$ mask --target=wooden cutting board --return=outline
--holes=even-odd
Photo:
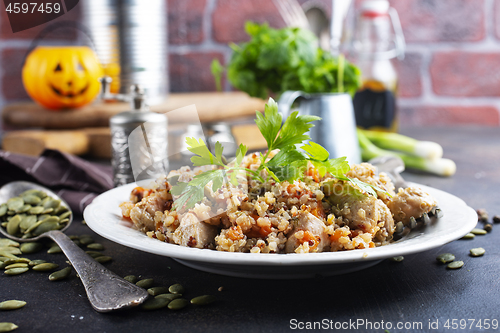
[[[50,111],[32,102],[9,104],[3,109],[2,114],[4,123],[9,126],[24,128],[69,129],[77,129],[91,127],[109,127],[109,120],[113,115],[130,109],[127,103],[107,103],[99,102],[77,109],[65,110],[58,112]],[[164,113],[186,106],[194,104],[196,108],[201,122],[213,122],[229,120],[242,117],[255,117],[255,111],[264,111],[265,101],[261,99],[249,97],[245,92],[200,92],[198,93],[173,93],[169,95],[165,102],[159,105],[152,106],[151,110],[155,112]],[[190,118],[177,114],[175,117],[169,117],[169,123],[190,122]]]

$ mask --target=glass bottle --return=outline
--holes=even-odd
[[[362,73],[362,86],[355,95],[353,102],[355,111],[357,126],[368,129],[391,131],[397,131],[397,118],[396,97],[398,82],[397,74],[393,61],[397,57],[401,60],[404,56],[405,43],[397,13],[389,4],[388,0],[365,0],[361,5],[358,16],[352,45],[354,53],[354,61]]]

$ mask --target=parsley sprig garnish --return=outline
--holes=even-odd
[[[329,153],[324,147],[311,141],[303,143],[311,138],[306,134],[313,125],[312,122],[322,118],[309,115],[299,115],[297,111],[291,113],[284,123],[276,102],[271,97],[265,107],[264,114],[256,111],[256,123],[267,143],[268,148],[265,154],[260,154],[260,166],[256,171],[240,166],[248,148],[242,144],[238,147],[235,159],[229,164],[224,163],[223,154],[223,146],[218,141],[215,145],[213,154],[202,139],[186,138],[189,151],[196,155],[190,159],[194,166],[211,165],[215,168],[197,175],[189,182],[179,182],[171,188],[171,193],[178,197],[173,204],[175,209],[189,209],[204,198],[204,188],[211,182],[211,189],[215,192],[228,182],[236,186],[238,185],[238,174],[263,183],[272,179],[277,182],[292,181],[304,178],[310,163],[314,167],[319,177],[324,177],[327,173],[340,180],[347,181],[367,193],[376,196],[376,191],[386,192],[375,186],[363,182],[355,178],[351,178],[344,175],[351,169],[345,157],[329,159]],[[271,152],[279,148],[278,153],[269,159]]]

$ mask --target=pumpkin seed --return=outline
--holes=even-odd
[[[161,287],[153,287],[148,289],[147,291],[150,295],[155,296],[162,294],[165,294],[169,292],[168,288],[167,287],[163,287],[159,286]]]
[[[58,222],[53,221],[45,222],[45,219],[40,225],[35,228],[32,232],[33,235],[37,236],[49,231],[59,229],[60,225]]]
[[[186,307],[189,303],[190,302],[186,299],[182,298],[172,300],[169,304],[168,302],[168,308],[171,310],[180,310]]]
[[[60,266],[58,264],[52,263],[40,263],[42,264],[35,265],[32,269],[36,271],[51,271],[56,269]]]
[[[35,260],[33,260],[28,263],[28,264],[30,267],[45,263],[47,262],[47,261],[39,259]]]
[[[8,210],[15,211],[21,208],[24,204],[24,200],[20,197],[13,197],[8,200],[7,203]]]
[[[404,260],[404,256],[396,256],[389,259],[392,261],[395,262],[400,262]]]
[[[60,215],[59,216],[59,217],[61,220],[67,218],[71,215],[71,212],[69,211],[67,211],[65,212]]]
[[[25,232],[33,225],[37,222],[37,217],[33,215],[27,215],[29,216],[25,216],[20,223],[19,227],[20,227],[21,232]]]
[[[21,308],[26,305],[26,303],[25,301],[13,300],[10,300],[6,301],[0,302],[0,310],[13,310]]]
[[[1,253],[7,253],[15,255],[23,254],[22,253],[20,249],[21,248],[14,247],[1,247],[0,250]]]
[[[16,210],[16,213],[24,213],[28,211],[32,208],[32,206],[28,204],[24,204],[23,206]]]
[[[7,204],[3,203],[5,204],[1,204],[0,207],[0,217],[4,216],[5,215],[6,215],[8,208]]]
[[[44,208],[40,206],[36,206],[31,208],[30,207],[29,214],[36,215],[41,214],[44,210]]]
[[[69,208],[65,206],[61,203],[54,211],[54,214],[59,215],[63,214],[64,213],[69,211]]]
[[[98,243],[90,243],[92,244],[88,244],[87,247],[88,249],[97,250],[104,250],[104,246],[102,244]]]
[[[154,283],[154,280],[151,278],[147,279],[143,279],[136,282],[136,285],[145,289],[148,289],[152,287]]]
[[[14,254],[10,253],[10,251],[6,251],[0,250],[0,256],[9,258],[14,259],[19,258]],[[21,254],[20,252],[19,254]]]
[[[4,261],[9,260],[9,258],[1,256],[0,257],[0,262],[6,262]]]
[[[0,247],[9,247],[7,246],[14,247],[19,247],[20,244],[18,242],[5,238],[0,238]]]
[[[46,215],[48,216],[46,217],[42,220],[40,221],[43,222],[59,222],[59,217],[50,215]]]
[[[54,245],[50,247],[47,251],[48,254],[51,254],[62,253],[62,249],[57,245]]]
[[[60,206],[61,201],[56,199],[51,199],[47,201],[43,204],[44,209],[45,208],[48,209],[52,208],[54,210]]]
[[[53,212],[55,210],[52,208],[45,208],[42,212],[42,214],[49,214]]]
[[[174,284],[169,287],[169,292],[175,294],[183,294],[185,291],[184,287],[180,284]]]
[[[8,265],[9,265],[17,263],[29,263],[30,261],[30,259],[26,258],[18,258],[12,259],[12,258],[4,261],[5,264]]]
[[[154,297],[157,298],[165,298],[171,300],[178,299],[176,298],[180,298],[183,296],[180,294],[173,294],[170,293],[166,294],[161,294]]]
[[[483,229],[475,228],[471,231],[472,234],[477,235],[483,235],[487,234],[487,231]]]
[[[193,304],[198,305],[207,305],[214,302],[216,299],[216,297],[212,295],[203,295],[194,298],[189,301]]]
[[[32,195],[38,196],[41,199],[47,198],[48,196],[45,192],[40,190],[35,189],[31,189],[22,193],[21,196]]]
[[[24,273],[30,269],[26,267],[24,268],[15,268],[9,269],[4,271],[5,274],[10,275],[18,275]]]
[[[14,235],[18,234],[19,230],[19,225],[21,221],[21,217],[19,215],[15,215],[8,223],[6,229],[8,234],[9,233],[10,235]]]
[[[481,247],[477,248],[474,248],[470,250],[470,255],[473,257],[478,257],[484,255],[485,251],[485,249]]]
[[[125,276],[124,279],[129,282],[133,284],[135,284],[138,280],[138,278],[136,276],[132,275],[127,275],[129,276]]]
[[[27,204],[34,206],[38,205],[41,201],[41,199],[37,196],[32,194],[28,194],[28,195],[23,196],[23,199],[26,205]]]
[[[9,332],[14,330],[18,328],[18,326],[13,323],[7,322],[0,322],[0,332]]]
[[[475,238],[475,235],[472,233],[468,233],[461,238],[462,239],[471,239]]]
[[[70,274],[72,270],[72,268],[73,267],[69,266],[67,267],[66,267],[61,270],[54,272],[53,273],[49,275],[49,280],[52,281],[56,281],[61,280],[67,278]]]
[[[112,258],[108,256],[101,256],[94,258],[96,261],[102,264],[109,262],[113,259]]]
[[[96,251],[85,251],[88,255],[95,259],[96,258],[104,255],[103,254],[103,253]]]
[[[0,225],[4,228],[6,228],[8,224],[8,222],[2,222]]]
[[[82,245],[88,245],[94,243],[94,239],[93,241],[92,237],[88,236],[81,236],[79,240]]]
[[[142,309],[147,310],[154,310],[163,308],[167,306],[171,301],[167,299],[163,298],[153,298],[146,300],[142,305]]]
[[[67,218],[63,218],[65,219],[62,219],[58,222],[62,224],[69,222],[69,219]]]
[[[43,246],[42,245],[41,243],[35,242],[29,242],[27,243],[23,243],[20,247],[22,253],[27,254],[35,253],[41,250]]]
[[[443,253],[436,257],[436,260],[443,264],[451,262],[455,260],[455,256],[453,254],[449,253]]]
[[[7,270],[13,268],[23,268],[28,267],[28,264],[26,263],[14,263],[9,265],[8,265],[3,269]],[[5,262],[4,263],[5,265]]]
[[[447,268],[452,269],[457,269],[461,268],[464,264],[464,262],[462,261],[454,261],[450,263],[447,266]]]
[[[51,217],[51,215],[47,214],[42,214],[37,217],[37,221],[42,221],[49,217]]]

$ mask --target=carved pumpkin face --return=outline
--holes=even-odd
[[[82,106],[92,102],[100,91],[100,85],[99,78],[103,76],[103,71],[94,52],[90,48],[82,46],[75,47],[38,47],[29,54],[23,68],[23,82],[26,90],[31,98],[47,108],[52,109],[73,108]]]

